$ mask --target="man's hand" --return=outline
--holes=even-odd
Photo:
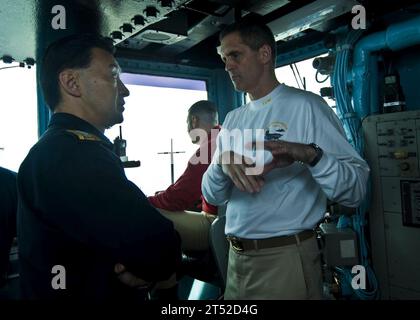
[[[151,286],[152,284],[151,282],[147,282],[142,279],[137,277],[131,273],[125,270],[127,269],[121,264],[117,263],[114,267],[114,272],[118,275],[118,279],[124,284],[130,287],[135,288],[147,288]]]
[[[273,161],[265,166],[263,173],[266,173],[270,171],[275,168],[282,168],[288,166],[294,162],[297,161],[304,163],[308,163],[312,162],[316,155],[314,148],[309,145],[298,143],[289,142],[287,141],[278,140],[274,141],[264,141],[264,148],[272,153],[273,157]]]
[[[220,154],[218,163],[220,164],[223,171],[232,181],[237,188],[242,191],[252,193],[259,192],[264,184],[264,180],[262,176],[258,175],[246,175],[246,169],[252,168],[253,164],[251,159],[245,157],[235,153],[232,151],[226,151]]]

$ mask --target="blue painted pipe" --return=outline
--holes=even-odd
[[[389,49],[395,51],[400,50],[415,45],[420,44],[420,16],[416,18],[389,26],[386,30],[369,35],[360,40],[356,45],[354,50],[353,67],[352,73],[353,75],[353,99],[355,112],[361,119],[372,113],[379,111],[379,100],[377,96],[377,61],[375,56],[372,56],[373,53],[382,49]]]

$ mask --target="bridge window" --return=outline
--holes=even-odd
[[[185,152],[174,155],[174,181],[183,173],[192,154],[197,150],[198,146],[191,143],[187,131],[187,112],[190,106],[197,101],[207,99],[206,81],[167,77],[122,73],[121,78],[130,91],[130,96],[125,99],[124,121],[121,125],[123,138],[127,140],[127,147],[126,152],[129,160],[141,160],[141,166],[137,168],[129,168],[125,170],[128,178],[139,186],[146,195],[152,195],[157,191],[166,189],[171,183],[170,155],[157,153],[170,151],[172,138],[173,142],[173,150]],[[119,126],[117,125],[105,132],[107,136],[112,142],[119,134]]]
[[[330,86],[330,79],[327,79],[324,83],[320,83],[316,81],[316,69],[313,68],[312,63],[316,57],[305,60],[301,61],[291,65],[288,65],[276,68],[275,73],[277,78],[280,82],[285,84],[289,86],[307,90],[319,95],[320,95],[320,90],[322,87],[326,87]],[[335,101],[331,99],[324,97],[324,99],[329,105],[335,109]],[[325,80],[326,76],[318,74],[318,80],[321,81]],[[248,95],[246,97],[246,102],[250,101]],[[324,57],[328,55],[325,54],[318,57]]]
[[[5,64],[0,61],[0,86],[1,90],[0,101],[0,166],[16,171],[32,146],[38,140],[37,123],[37,104],[36,81],[36,67],[29,69],[20,67],[16,64]]]

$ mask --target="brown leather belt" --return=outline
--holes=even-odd
[[[248,239],[240,238],[233,236],[227,236],[227,240],[230,242],[231,246],[235,251],[240,252],[251,250],[255,250],[269,248],[278,247],[295,244],[299,241],[304,241],[316,235],[315,231],[311,230],[305,230],[293,235],[275,237],[271,238],[261,239]]]

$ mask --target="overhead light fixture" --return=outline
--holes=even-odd
[[[145,41],[169,45],[185,39],[186,39],[186,36],[171,33],[162,31],[154,30],[146,30],[140,34],[139,37]]]
[[[277,19],[267,24],[270,28],[275,36],[276,41],[285,39],[310,28],[314,28],[321,23],[339,16],[352,10],[353,6],[359,5],[359,2],[355,0],[344,0],[340,1],[332,0],[318,0]]]
[[[160,0],[157,2],[160,2],[160,5],[165,8],[165,7],[170,8],[172,8],[174,4],[174,0]]]
[[[188,35],[188,17],[186,13],[181,11],[182,12],[174,12],[170,19],[165,18],[156,23],[153,24],[139,34],[139,38],[143,39],[143,41],[158,43],[168,45],[170,45],[180,41],[186,39]]]

